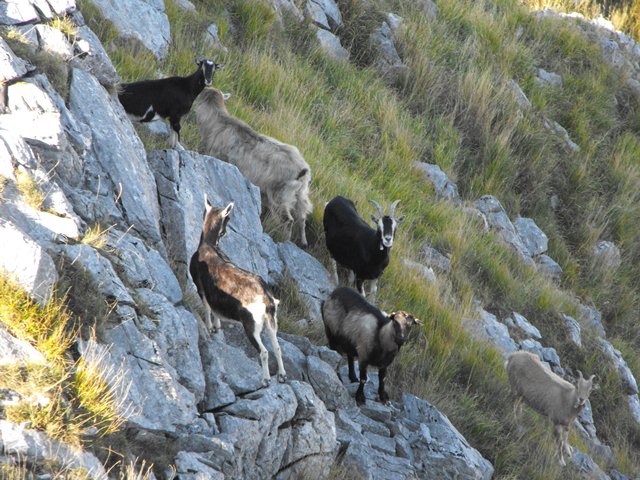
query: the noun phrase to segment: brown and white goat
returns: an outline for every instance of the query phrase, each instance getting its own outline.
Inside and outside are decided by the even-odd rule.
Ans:
[[[510,355],[505,365],[512,393],[518,400],[522,401],[539,413],[550,418],[554,425],[554,435],[558,443],[560,464],[565,467],[564,453],[571,458],[573,451],[572,447],[568,443],[568,436],[569,428],[583,408],[591,392],[595,375],[591,376],[588,380],[584,379],[580,371],[575,386],[562,378],[544,366],[537,355],[524,351],[517,351]]]
[[[229,114],[223,102],[231,96],[214,88],[204,90],[196,102],[195,111],[204,147],[204,153],[236,165],[243,175],[260,188],[264,207],[286,223],[285,239],[290,240],[294,221],[298,223],[300,244],[306,248],[307,242],[305,230],[306,218],[313,207],[309,199],[309,186],[311,179],[311,169],[296,147],[281,142],[271,137],[258,133],[245,123]]]
[[[259,352],[263,374],[263,385],[268,386],[270,379],[268,364],[268,352],[261,339],[262,328],[266,327],[278,365],[278,381],[286,382],[286,374],[284,369],[280,347],[277,338],[277,320],[276,313],[278,302],[274,297],[266,283],[257,275],[237,267],[219,248],[219,241],[225,234],[228,221],[234,204],[230,203],[223,209],[213,208],[205,194],[205,211],[202,231],[198,248],[190,260],[190,273],[205,307],[205,322],[207,329],[212,330],[211,317],[212,313],[214,318],[213,333],[221,329],[221,317],[241,322],[250,341]]]

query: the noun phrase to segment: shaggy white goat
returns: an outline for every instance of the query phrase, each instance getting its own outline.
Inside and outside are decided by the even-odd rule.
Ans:
[[[572,447],[568,443],[568,437],[569,427],[583,408],[592,390],[594,374],[586,381],[580,372],[575,386],[560,377],[544,366],[537,355],[524,351],[517,351],[510,355],[505,365],[513,395],[541,414],[550,418],[554,425],[554,434],[559,444],[559,457],[561,466],[565,466],[564,453],[571,458],[573,451]]]

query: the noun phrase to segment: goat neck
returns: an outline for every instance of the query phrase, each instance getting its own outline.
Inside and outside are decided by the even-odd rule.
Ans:
[[[233,206],[233,202],[229,203],[224,209],[218,209],[211,206],[205,198],[205,212],[201,242],[206,244],[213,248],[217,247],[220,240],[226,233],[226,229]]]

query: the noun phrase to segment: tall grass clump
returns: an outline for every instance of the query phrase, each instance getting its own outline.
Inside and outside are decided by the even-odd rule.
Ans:
[[[31,428],[44,431],[49,436],[74,445],[82,445],[88,432],[102,436],[115,432],[120,428],[124,420],[124,396],[114,390],[118,385],[119,373],[101,367],[99,356],[87,356],[74,361],[71,354],[78,332],[78,325],[65,306],[65,299],[54,297],[45,305],[38,305],[4,273],[0,278],[0,319],[4,328],[17,338],[26,341],[42,354],[42,361],[34,357],[26,364],[3,364],[0,368],[0,387],[16,392],[20,399],[17,403],[5,406],[4,411],[7,419],[14,423],[28,422]]]

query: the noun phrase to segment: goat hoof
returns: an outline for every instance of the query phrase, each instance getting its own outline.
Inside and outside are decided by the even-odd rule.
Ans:
[[[349,378],[350,382],[355,383],[359,381],[359,379],[355,376],[349,376]]]
[[[262,379],[262,383],[261,381],[263,387],[268,387],[270,384],[270,379],[268,378],[264,379]]]
[[[565,467],[566,465],[566,461],[565,463],[564,459],[561,459],[559,462],[560,466]]]
[[[356,395],[356,397],[355,397],[357,405],[363,405],[367,402],[366,401],[364,394],[360,395]]]
[[[287,379],[287,378],[286,374],[278,374],[278,381],[281,383],[286,383]]]
[[[384,393],[383,394],[379,394],[380,402],[386,405],[387,405],[390,403],[388,394]]]

